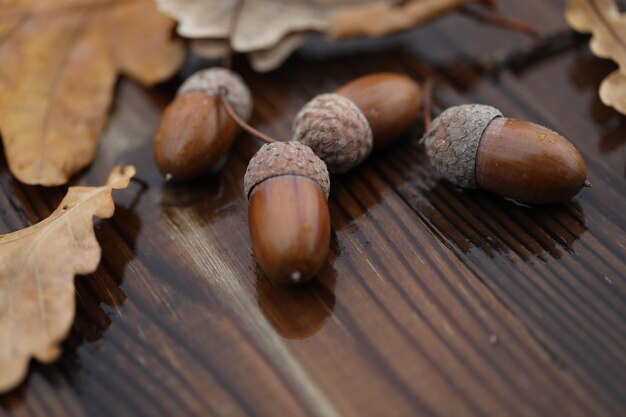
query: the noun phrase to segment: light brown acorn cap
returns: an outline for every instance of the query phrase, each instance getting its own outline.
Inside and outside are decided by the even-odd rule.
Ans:
[[[343,96],[334,93],[319,95],[307,103],[300,111],[295,118],[292,130],[293,134],[293,140],[301,142],[310,147],[327,165],[331,173],[344,173],[364,160],[371,151],[373,144],[373,137],[371,128],[365,116],[355,103]]]
[[[328,200],[330,188],[330,180],[328,170],[325,163],[307,146],[299,142],[291,141],[287,142],[277,142],[263,145],[251,159],[248,165],[244,178],[244,191],[247,198],[255,186],[268,178],[285,175],[295,175],[307,177],[318,184]]]
[[[503,116],[499,110],[491,106],[476,104],[468,104],[448,108],[433,120],[430,130],[424,135],[424,143],[428,158],[442,177],[459,186],[466,188],[476,188],[475,169],[476,157],[481,137],[485,129],[494,118]]]
[[[227,69],[218,67],[201,70],[195,73],[187,79],[179,88],[177,93],[178,95],[193,91],[203,91],[210,95],[218,95],[220,87],[225,88],[228,92],[227,99],[239,117],[246,121],[250,119],[252,112],[252,97],[248,88],[239,75]]]

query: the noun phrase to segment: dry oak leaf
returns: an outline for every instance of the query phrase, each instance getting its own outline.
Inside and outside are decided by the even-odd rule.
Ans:
[[[30,359],[34,358],[43,363],[53,362],[61,352],[59,344],[68,334],[75,312],[74,275],[91,273],[96,270],[101,256],[101,250],[94,233],[92,217],[107,218],[113,216],[115,206],[111,196],[112,189],[125,189],[136,172],[134,167],[129,166],[122,168],[118,167],[113,170],[106,184],[100,187],[75,186],[70,188],[59,206],[48,218],[33,226],[5,235],[0,235],[0,393],[17,386],[26,375]]]
[[[590,45],[592,52],[598,57],[611,59],[619,65],[619,69],[608,75],[602,82],[599,90],[600,98],[605,104],[614,108],[622,114],[626,114],[626,14],[620,13],[615,2],[611,0],[570,0],[566,13],[566,18],[570,26],[577,31],[592,34]]]
[[[184,48],[181,40],[172,38],[174,22],[159,13],[153,0],[0,0],[0,119],[0,130],[10,171],[22,182],[49,186],[66,183],[71,175],[88,165],[95,155],[100,134],[104,126],[117,75],[121,72],[145,85],[152,85],[171,76],[183,62]]]
[[[229,42],[235,52],[249,53],[253,68],[262,71],[269,70],[278,66],[313,32],[324,32],[335,38],[380,36],[411,28],[468,3],[473,0],[256,0],[157,0],[161,10],[179,21],[178,31],[180,35],[194,40],[192,47],[197,54],[211,58],[219,57],[228,49],[224,46]],[[481,0],[484,4],[493,5],[494,0]]]
[[[343,11],[334,16],[327,30],[330,37],[335,38],[370,37],[380,36],[408,29],[436,18],[450,11],[470,3],[466,0],[413,0],[402,2],[401,6],[379,2],[372,5],[360,7]],[[479,0],[484,6],[495,7],[495,0]]]

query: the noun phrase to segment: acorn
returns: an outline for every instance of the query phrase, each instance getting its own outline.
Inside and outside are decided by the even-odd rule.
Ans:
[[[158,170],[168,178],[178,181],[192,180],[213,170],[231,146],[238,131],[238,127],[234,120],[229,116],[221,102],[220,88],[227,92],[227,99],[236,114],[244,120],[248,120],[252,112],[252,100],[250,92],[240,77],[232,71],[222,68],[211,68],[196,72],[181,85],[174,100],[166,107],[153,142],[154,154]]]
[[[585,161],[574,145],[561,135],[547,128],[528,121],[505,118],[498,109],[485,105],[471,104],[448,108],[435,119],[423,139],[428,158],[441,176],[456,185],[466,188],[482,188],[522,203],[535,204],[547,204],[563,202],[572,198],[585,186],[589,186]]]
[[[306,144],[326,163],[330,172],[336,174],[343,173],[362,162],[374,148],[380,148],[395,140],[410,127],[419,111],[421,91],[419,85],[406,76],[392,73],[378,73],[359,78],[338,89],[336,93],[322,94],[309,101],[296,116],[293,126],[293,139]]]
[[[374,149],[382,148],[401,136],[412,126],[421,108],[421,88],[414,80],[407,76],[395,73],[383,72],[360,77],[339,88],[336,93],[350,99],[362,111],[370,126],[373,135]]]
[[[314,277],[325,263],[328,254],[330,238],[330,219],[327,201],[330,185],[329,174],[325,163],[307,146],[298,141],[266,143],[253,157],[247,168],[244,179],[245,194],[249,200],[248,222],[253,250],[258,264],[264,272],[273,282],[290,285],[303,283]]]

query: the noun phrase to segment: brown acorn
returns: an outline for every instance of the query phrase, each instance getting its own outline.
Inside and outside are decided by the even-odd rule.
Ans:
[[[238,75],[226,69],[220,68],[210,68],[195,73],[182,84],[174,100],[165,109],[153,143],[154,154],[157,166],[166,177],[179,181],[191,180],[211,171],[230,148],[238,130],[238,126],[225,110],[219,95],[222,87],[228,94],[227,99],[239,117],[248,121],[252,111],[252,99],[248,89]]]
[[[418,84],[404,75],[389,73],[379,73],[358,78],[342,87],[335,93],[319,95],[307,103],[297,115],[293,125],[293,139],[301,142],[312,148],[317,155],[326,163],[330,172],[336,174],[345,172],[362,162],[368,156],[372,149],[387,145],[408,129],[419,112],[421,91]]]
[[[324,264],[328,254],[330,238],[330,220],[327,202],[330,184],[328,171],[323,161],[315,155],[311,149],[301,143],[293,141],[265,144],[251,159],[245,174],[244,183],[245,193],[249,200],[249,226],[252,245],[257,263],[268,277],[276,283],[290,285],[303,283],[314,277]]]
[[[421,104],[421,88],[414,80],[405,75],[395,73],[383,72],[360,77],[348,83],[336,90],[337,94],[347,97],[363,112],[371,128],[373,135],[374,149],[384,147],[399,137],[409,129],[414,122],[420,110]]]
[[[536,204],[558,203],[571,199],[585,186],[589,186],[585,161],[574,145],[561,135],[547,128],[531,122],[505,118],[500,111],[491,106],[472,104],[448,108],[434,120],[424,139],[427,155],[441,176],[453,183],[464,188],[482,188],[523,203]]]

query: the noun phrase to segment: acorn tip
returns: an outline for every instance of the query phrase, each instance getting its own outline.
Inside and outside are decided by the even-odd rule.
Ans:
[[[586,187],[591,188],[592,186],[592,184],[587,180],[585,180],[583,186]]]
[[[292,281],[293,281],[296,283],[300,282],[302,276],[301,272],[296,270],[292,272],[290,278],[291,276]]]

